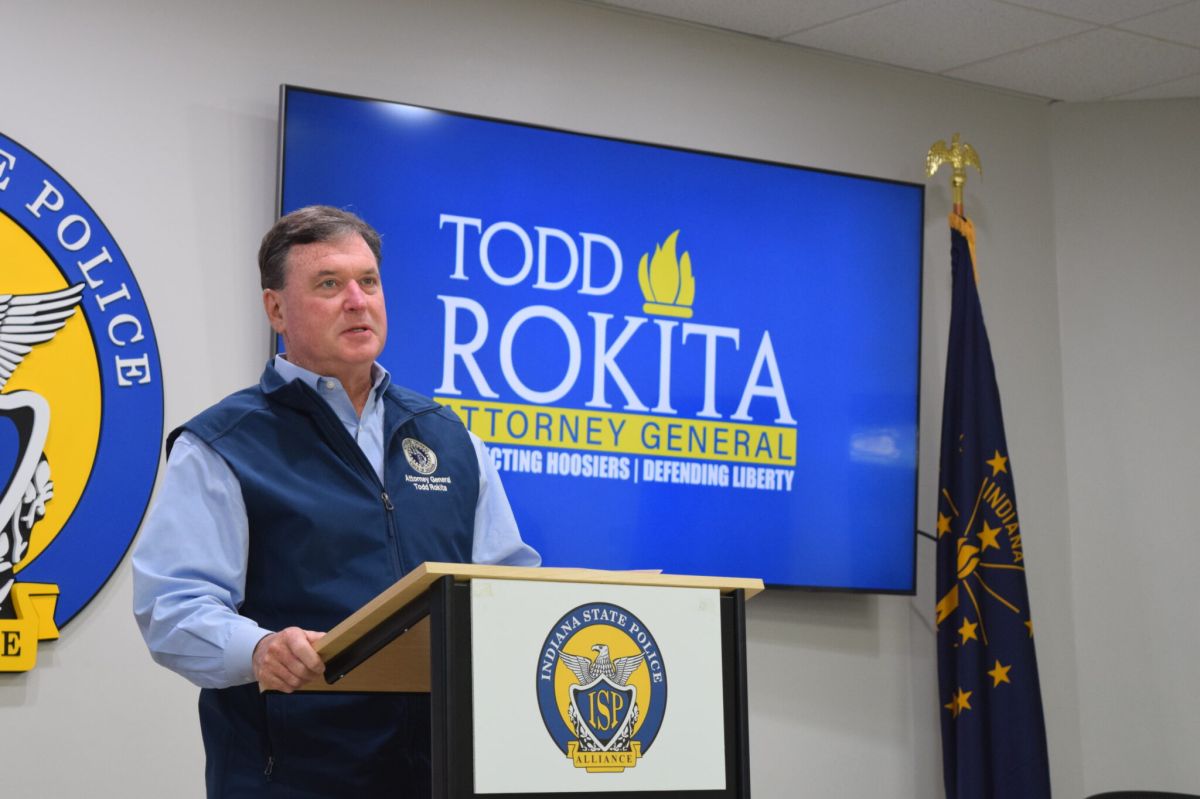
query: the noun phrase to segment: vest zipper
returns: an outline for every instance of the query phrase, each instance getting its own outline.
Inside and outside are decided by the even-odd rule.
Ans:
[[[381,498],[383,502],[384,506],[387,511],[393,511],[395,510],[394,506],[389,497],[386,491],[381,492]]]
[[[262,712],[262,733],[264,746],[265,762],[263,773],[264,778],[267,783],[271,783],[275,763],[274,756],[275,747],[272,734],[272,716],[278,714],[272,714],[269,701],[272,697],[267,693],[259,693],[259,706]]]

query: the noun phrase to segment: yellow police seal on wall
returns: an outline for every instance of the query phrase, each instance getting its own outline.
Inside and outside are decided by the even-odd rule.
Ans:
[[[0,133],[0,483],[0,671],[25,671],[34,668],[39,641],[50,640],[94,597],[118,565],[140,524],[156,475],[164,419],[158,351],[147,308],[120,248],[92,209],[60,175],[19,144]]]

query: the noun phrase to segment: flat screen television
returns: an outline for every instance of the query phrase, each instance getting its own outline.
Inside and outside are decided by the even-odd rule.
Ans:
[[[910,593],[914,591],[923,208],[923,186],[568,131],[400,103],[284,86],[281,95],[279,212],[321,202],[355,211],[381,232],[389,336],[381,360],[397,382],[449,405],[488,444],[524,536],[550,565],[761,578],[769,586]]]

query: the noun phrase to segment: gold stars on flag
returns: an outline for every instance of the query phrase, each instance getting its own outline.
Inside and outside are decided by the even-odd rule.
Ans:
[[[1007,457],[1003,456],[996,449],[994,452],[994,457],[985,462],[992,467],[992,476],[994,477],[1001,472],[1008,473],[1007,464]]]
[[[994,668],[986,673],[993,678],[993,687],[997,687],[1002,683],[1011,683],[1008,675],[1013,665],[1003,666],[997,658]]]
[[[961,643],[963,644],[972,639],[978,640],[976,633],[978,623],[973,623],[964,617],[963,622],[958,631],[961,637]]]
[[[1033,624],[1031,619],[1024,622],[1024,623],[1028,630],[1029,637],[1032,638],[1033,636]]]
[[[995,548],[1000,549],[996,539],[1003,528],[998,527],[994,528],[989,525],[987,521],[983,521],[983,528],[978,535],[981,542],[981,553],[985,552],[990,548]]]
[[[939,539],[942,535],[951,531],[951,518],[948,516],[939,512],[938,514],[937,529],[937,535]]]
[[[963,691],[961,686],[944,707],[949,710],[954,718],[957,718],[960,712],[972,709],[969,700],[973,692],[969,691]]]

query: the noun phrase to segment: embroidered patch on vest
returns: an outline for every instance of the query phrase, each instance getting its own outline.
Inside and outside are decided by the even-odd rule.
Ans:
[[[413,470],[422,475],[430,475],[437,471],[438,465],[437,455],[426,445],[415,438],[405,438],[402,442],[403,451],[408,464]]]

